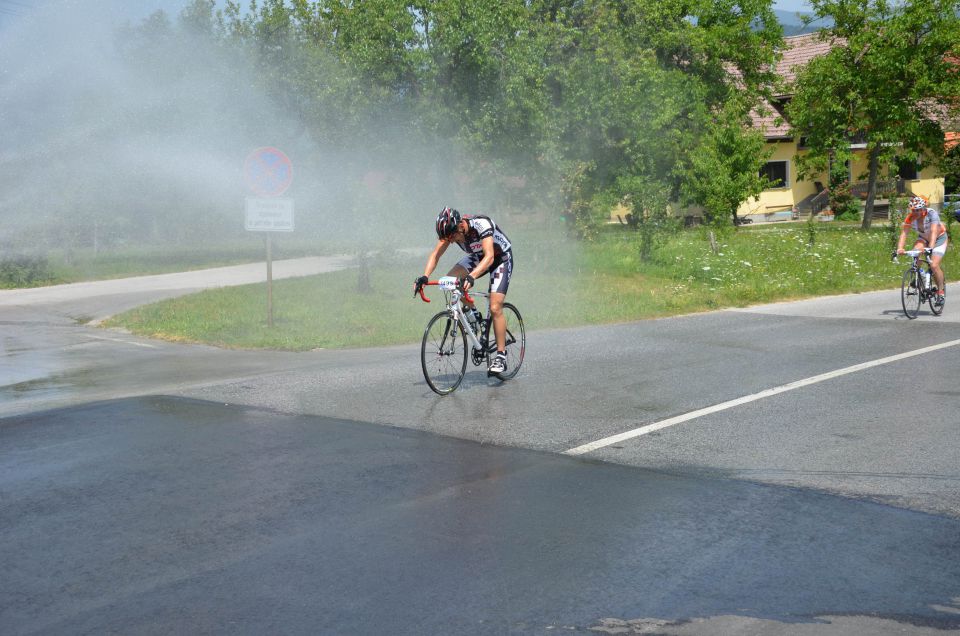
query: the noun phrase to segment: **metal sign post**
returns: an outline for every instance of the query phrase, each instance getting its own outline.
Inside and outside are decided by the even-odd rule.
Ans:
[[[269,328],[273,328],[273,305],[272,282],[272,245],[271,234],[266,234],[266,252],[267,274],[267,308],[268,314],[267,323]]]
[[[294,207],[292,199],[279,198],[290,186],[293,176],[292,163],[284,153],[276,148],[264,147],[251,152],[244,162],[243,171],[246,184],[258,198],[247,198],[245,208],[245,227],[246,231],[265,232],[267,279],[267,326],[273,328],[272,257],[272,232],[292,232],[294,228]]]

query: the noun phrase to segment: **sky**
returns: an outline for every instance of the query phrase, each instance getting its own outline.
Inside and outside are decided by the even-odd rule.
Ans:
[[[135,22],[149,15],[159,9],[163,9],[172,16],[177,15],[184,6],[188,4],[190,0],[29,0],[0,0],[0,30],[13,24],[39,9],[55,7],[59,5],[97,5],[110,6],[113,14]]]
[[[774,4],[774,8],[778,10],[792,12],[803,12],[810,11],[810,5],[808,1],[804,0],[777,0]]]

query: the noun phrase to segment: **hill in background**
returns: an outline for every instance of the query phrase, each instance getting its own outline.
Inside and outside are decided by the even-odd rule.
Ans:
[[[825,21],[821,20],[813,23],[808,26],[803,26],[800,13],[796,12],[777,10],[773,10],[782,27],[784,36],[788,36],[797,35],[815,32],[826,25]]]

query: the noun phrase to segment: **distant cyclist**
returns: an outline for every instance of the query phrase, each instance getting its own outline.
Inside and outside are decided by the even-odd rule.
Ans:
[[[428,258],[423,275],[415,280],[415,290],[419,291],[438,264],[439,260],[451,243],[457,243],[466,254],[447,274],[461,279],[464,290],[469,290],[478,278],[489,273],[489,308],[497,347],[497,351],[488,370],[488,375],[498,376],[506,371],[506,323],[502,309],[512,273],[513,263],[511,244],[508,238],[490,217],[482,215],[463,215],[458,211],[446,206],[439,214],[436,220],[436,232],[439,240]]]
[[[943,306],[945,298],[944,277],[940,264],[947,248],[948,238],[945,226],[941,220],[939,213],[933,208],[928,207],[927,200],[921,196],[913,196],[909,202],[909,212],[904,220],[897,247],[897,254],[903,254],[908,231],[912,229],[918,233],[913,249],[931,248],[934,252],[929,256],[937,290],[936,304]]]

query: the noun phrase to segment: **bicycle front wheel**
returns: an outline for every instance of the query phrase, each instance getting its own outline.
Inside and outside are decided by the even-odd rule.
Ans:
[[[910,319],[914,319],[918,314],[921,303],[921,288],[922,282],[920,278],[918,270],[911,268],[904,272],[903,276],[901,293],[903,310],[906,316]]]
[[[525,350],[525,330],[523,320],[517,308],[508,302],[503,304],[503,314],[506,321],[506,371],[499,375],[500,379],[506,380],[515,377],[519,370],[524,358]],[[496,350],[495,340],[492,344],[492,350]],[[489,335],[493,340],[493,332]]]
[[[424,332],[421,349],[421,362],[425,380],[433,391],[441,395],[449,394],[457,388],[464,377],[468,356],[467,340],[463,330],[450,312],[445,311],[437,314],[430,320]]]
[[[929,305],[931,310],[933,314],[938,316],[942,314],[944,308],[944,304],[938,304],[938,294],[932,293],[929,298]],[[945,293],[946,287],[946,281],[944,276],[943,287]]]

